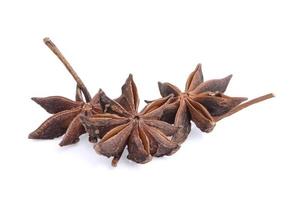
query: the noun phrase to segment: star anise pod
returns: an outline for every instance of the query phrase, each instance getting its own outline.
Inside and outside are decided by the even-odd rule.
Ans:
[[[172,141],[179,143],[182,143],[187,137],[190,131],[191,127],[190,121],[193,121],[200,130],[204,132],[211,132],[215,126],[216,122],[250,105],[264,100],[273,97],[273,94],[269,94],[258,98],[243,104],[240,104],[248,98],[243,97],[230,97],[223,94],[225,91],[232,77],[232,74],[224,78],[220,79],[209,80],[204,82],[201,68],[201,64],[198,64],[196,68],[189,76],[186,82],[185,91],[183,92],[177,87],[169,83],[158,83],[160,92],[162,97],[165,97],[171,94],[174,95],[163,116],[162,120],[175,125],[175,127],[180,127],[179,131],[173,135]]]
[[[102,91],[100,101],[103,110],[108,113],[98,114],[91,116],[81,116],[82,123],[83,123],[87,130],[93,131],[93,129],[98,128],[104,135],[100,141],[95,144],[94,148],[98,154],[104,155],[108,157],[113,157],[112,164],[115,167],[126,146],[128,146],[128,154],[127,158],[138,163],[145,163],[151,160],[152,156],[156,156],[158,157],[174,153],[179,147],[177,143],[171,141],[169,137],[170,137],[176,133],[178,129],[172,125],[160,120],[166,106],[170,100],[170,96],[162,98],[159,100],[149,104],[140,112],[138,112],[139,102],[139,98],[136,86],[131,75],[129,76],[122,88],[122,94],[116,101],[112,100],[105,95]]]
[[[62,62],[67,69],[76,81],[77,83],[76,97],[76,101],[71,100],[64,97],[58,96],[53,96],[42,98],[33,98],[31,99],[41,106],[49,113],[54,114],[40,125],[34,132],[30,133],[28,137],[31,139],[52,139],[64,135],[62,140],[59,145],[62,146],[71,144],[75,143],[79,141],[79,136],[86,132],[80,121],[80,116],[81,114],[89,116],[93,114],[101,113],[101,109],[99,103],[99,93],[97,93],[92,99],[90,94],[80,78],[59,50],[48,37],[44,39],[45,43],[54,53]],[[89,134],[89,139],[92,143],[97,141],[97,133]],[[83,100],[83,94],[86,100]]]

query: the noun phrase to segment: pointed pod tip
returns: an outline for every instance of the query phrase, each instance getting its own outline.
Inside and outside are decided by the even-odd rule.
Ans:
[[[64,144],[66,143],[62,140],[59,144],[60,147],[66,146],[68,144]]]
[[[159,89],[161,90],[162,86],[163,88],[163,83],[159,81],[158,84]]]
[[[106,94],[102,89],[100,92],[99,90],[100,96],[100,97],[105,96],[106,96]]]
[[[237,100],[241,102],[248,100],[248,98],[246,97],[237,97]]]
[[[231,74],[227,76],[226,75],[225,79],[229,79],[230,80],[233,76],[233,74]]]
[[[38,97],[31,97],[31,100],[36,101],[42,98]]]
[[[231,73],[230,75],[229,75],[222,79],[223,80],[224,80],[228,87],[228,85],[233,76]]]
[[[125,84],[122,86],[122,89],[125,85],[126,84],[130,84],[128,83],[134,82],[133,79],[133,74],[132,76],[131,72],[126,80]]]
[[[144,102],[148,104],[153,102],[153,100],[144,100]]]
[[[28,135],[28,139],[40,139],[39,135],[35,132],[33,132]]]
[[[37,103],[39,99],[38,97],[32,97],[31,100]]]
[[[248,100],[248,98],[246,97],[232,97],[233,103],[237,105],[238,105]]]
[[[216,121],[212,121],[210,122],[211,126],[204,130],[205,133],[209,133],[212,132],[216,125]]]
[[[60,147],[66,146],[73,143],[70,142],[64,137],[59,144]]]
[[[203,69],[202,68],[202,64],[200,63],[198,63],[196,67],[196,70],[195,71]]]
[[[76,143],[80,141],[80,139],[79,138],[75,138],[73,141],[64,137],[60,143],[59,142],[59,146],[62,146],[60,147],[71,145]]]
[[[127,159],[131,160],[139,164],[145,164],[151,161],[153,157],[149,154],[148,155],[144,155],[140,157],[133,155],[128,154],[127,157]]]
[[[44,103],[44,98],[36,97],[32,97],[31,100],[38,104],[42,106],[43,101]]]
[[[139,164],[145,164],[151,161],[153,157],[149,154],[142,162],[139,162]]]
[[[180,144],[175,142],[177,144],[175,148],[170,151],[167,155],[169,156],[172,155],[177,152],[180,148],[181,147]]]
[[[98,93],[100,96],[106,93],[100,88],[98,91]]]
[[[93,147],[97,154],[102,155],[100,146],[97,142],[94,146],[95,147]]]

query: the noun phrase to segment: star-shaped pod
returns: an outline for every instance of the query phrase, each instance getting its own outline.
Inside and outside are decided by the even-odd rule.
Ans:
[[[54,114],[41,124],[36,130],[29,134],[29,139],[51,139],[65,135],[59,145],[62,146],[71,144],[75,143],[79,141],[79,136],[85,133],[85,130],[80,121],[80,117],[81,113],[85,115],[91,115],[96,114],[102,112],[99,103],[99,92],[88,103],[83,100],[80,95],[77,95],[76,101],[71,100],[67,98],[60,96],[52,96],[43,98],[39,98],[35,97],[31,99],[41,106],[49,113]],[[94,142],[98,139],[96,135],[90,135],[89,138],[90,141]]]
[[[179,147],[177,143],[171,141],[170,137],[176,133],[178,129],[172,125],[160,120],[163,113],[170,100],[169,96],[161,99],[149,104],[140,112],[138,112],[139,102],[139,98],[136,86],[131,75],[129,76],[122,88],[122,94],[118,99],[114,101],[109,98],[102,91],[100,100],[102,108],[106,113],[94,115],[90,117],[86,116],[81,116],[82,122],[86,128],[90,133],[94,129],[99,129],[100,132],[106,132],[102,138],[94,147],[97,153],[109,157],[113,157],[112,164],[115,167],[126,146],[128,146],[128,159],[129,159],[138,163],[145,163],[151,160],[152,156],[156,156],[158,157],[174,153]]]
[[[71,100],[64,97],[58,96],[52,96],[44,98],[39,98],[35,97],[31,99],[44,108],[45,110],[53,115],[40,125],[34,132],[30,133],[28,137],[31,139],[52,139],[64,135],[63,139],[60,143],[60,147],[61,146],[67,145],[75,143],[79,141],[79,136],[86,132],[80,121],[80,117],[81,113],[88,116],[99,113],[101,113],[101,109],[99,105],[99,92],[92,98],[84,84],[80,78],[66,59],[60,51],[55,45],[49,38],[45,38],[44,42],[61,61],[73,77],[77,83],[76,97],[76,101]],[[89,140],[96,143],[99,133],[95,132],[97,133],[89,134]],[[86,101],[82,100],[84,95],[85,100]]]
[[[242,97],[230,97],[223,94],[225,91],[231,79],[232,75],[230,75],[224,78],[220,79],[209,80],[204,82],[201,68],[201,64],[198,64],[196,68],[189,76],[186,82],[184,93],[176,86],[169,83],[158,83],[160,92],[163,98],[169,95],[174,95],[163,116],[163,120],[173,124],[177,127],[180,127],[179,131],[173,136],[172,140],[178,143],[182,143],[187,137],[190,131],[191,127],[190,121],[193,121],[200,130],[204,132],[211,132],[215,126],[216,122],[248,98]]]

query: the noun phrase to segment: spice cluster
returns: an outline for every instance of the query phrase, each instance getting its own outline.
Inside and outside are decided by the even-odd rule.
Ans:
[[[195,70],[188,76],[184,90],[181,90],[176,86],[170,83],[158,83],[161,96],[162,97],[151,101],[146,101],[147,105],[139,111],[139,97],[137,87],[131,74],[129,76],[121,89],[123,93],[117,98],[110,98],[101,89],[92,97],[83,82],[63,55],[49,38],[45,38],[44,42],[62,62],[76,82],[76,90],[75,101],[61,96],[53,96],[42,98],[31,98],[52,115],[27,137],[31,139],[51,139],[63,136],[59,145],[63,146],[77,143],[81,134],[87,134],[89,142],[94,143],[94,148],[97,153],[108,157],[112,157],[112,165],[116,166],[124,150],[128,149],[128,154],[127,158],[137,163],[147,163],[154,157],[168,156],[176,152],[187,138],[191,130],[191,121],[195,124],[201,132],[209,133],[213,130],[217,122],[251,105],[273,97],[273,94],[268,94],[249,101],[244,97],[232,97],[224,94],[232,77],[231,75],[221,79],[216,79],[204,81],[201,66],[199,63]]]

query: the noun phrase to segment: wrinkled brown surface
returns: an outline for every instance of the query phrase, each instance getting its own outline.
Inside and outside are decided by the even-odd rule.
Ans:
[[[169,83],[158,83],[160,92],[163,98],[169,95],[175,96],[171,100],[171,104],[167,105],[164,113],[161,119],[172,124],[180,129],[173,135],[172,141],[178,143],[182,143],[187,137],[191,129],[191,125],[190,121],[193,121],[200,130],[204,132],[209,132],[213,130],[216,122],[214,117],[223,115],[246,100],[246,98],[236,97],[230,97],[223,94],[225,91],[232,76],[228,76],[222,79],[216,79],[203,82],[203,76],[200,63],[196,68],[189,76],[186,82],[185,91],[183,92],[177,87]]]
[[[58,96],[54,96],[43,98],[32,98],[33,102],[34,101],[44,108],[45,110],[53,115],[47,119],[47,120],[28,136],[31,139],[51,139],[65,135],[59,145],[63,146],[75,143],[79,141],[79,136],[85,133],[85,130],[82,125],[80,121],[80,114],[86,115],[90,115],[102,112],[99,105],[99,97],[98,93],[91,101],[87,103],[83,101],[82,95],[79,89],[77,89],[76,97],[76,101],[73,101],[64,97]],[[96,135],[89,135],[89,140],[93,142],[97,141],[97,136],[100,134],[92,133]]]
[[[150,161],[153,156],[159,157],[166,155],[170,155],[178,150],[179,146],[187,137],[191,129],[191,120],[203,132],[211,132],[215,126],[216,122],[237,112],[251,105],[273,97],[273,93],[262,96],[241,104],[247,98],[239,97],[230,97],[223,94],[226,90],[232,75],[228,76],[222,79],[214,79],[203,82],[203,76],[200,63],[196,68],[189,76],[186,82],[185,89],[183,92],[177,87],[169,83],[158,83],[162,98],[156,100],[151,102],[140,112],[138,112],[139,102],[139,98],[137,89],[131,74],[122,87],[122,95],[118,98],[113,100],[106,96],[101,90],[92,98],[85,85],[61,52],[49,38],[45,38],[44,42],[61,61],[77,83],[75,101],[59,96],[54,96],[43,98],[31,98],[53,116],[44,121],[33,133],[29,134],[29,139],[51,139],[62,136],[63,138],[59,145],[62,146],[72,144],[79,141],[79,136],[87,131],[89,135],[89,142],[96,142],[100,139],[94,147],[97,153],[113,158],[112,165],[116,166],[126,146],[128,150],[128,154],[127,158],[138,163],[145,163]]]
[[[100,98],[102,109],[107,112],[107,113],[90,116],[81,116],[81,120],[88,132],[96,131],[92,129],[100,130],[103,137],[94,147],[97,153],[104,155],[108,157],[113,157],[112,165],[115,166],[120,158],[126,146],[128,147],[128,159],[138,163],[145,163],[151,160],[153,156],[160,156],[169,155],[175,152],[179,147],[177,143],[171,141],[169,137],[174,135],[179,130],[167,122],[160,121],[160,119],[166,106],[169,102],[170,98],[166,97],[149,104],[140,112],[138,112],[139,98],[136,86],[131,74],[126,81],[122,88],[122,95],[114,101],[109,98],[102,92]]]

